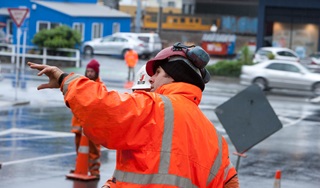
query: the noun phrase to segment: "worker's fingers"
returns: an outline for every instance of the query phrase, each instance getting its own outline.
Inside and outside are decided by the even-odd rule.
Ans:
[[[42,84],[37,87],[38,90],[49,88],[53,88],[49,86],[51,85],[48,83],[44,84]]]
[[[45,68],[46,66],[47,65],[35,64],[37,63],[28,62],[27,64],[30,68],[39,70],[39,71]]]

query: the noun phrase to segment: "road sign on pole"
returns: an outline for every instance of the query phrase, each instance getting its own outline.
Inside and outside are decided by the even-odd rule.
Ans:
[[[17,44],[16,63],[16,74],[15,85],[16,89],[15,96],[15,100],[17,100],[17,90],[19,81],[20,63],[20,45],[21,29],[20,27],[24,21],[29,12],[29,9],[27,8],[8,8],[8,13],[9,11],[10,16],[13,20],[17,27]]]
[[[19,28],[23,22],[29,12],[29,9],[27,8],[8,8],[8,13],[9,11],[10,16],[13,20],[14,22],[17,26]]]

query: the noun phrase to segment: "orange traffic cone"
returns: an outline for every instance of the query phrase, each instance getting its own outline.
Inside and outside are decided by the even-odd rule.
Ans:
[[[133,82],[131,81],[129,81],[125,83],[124,88],[127,89],[131,89],[133,85]]]
[[[89,142],[86,136],[82,133],[80,144],[76,160],[76,167],[74,172],[72,173],[67,174],[66,177],[71,179],[88,180],[92,180],[99,179],[95,176],[88,175],[89,167]]]
[[[280,188],[281,186],[281,181],[280,183],[281,179],[281,171],[279,170],[277,170],[275,176],[274,188]]]

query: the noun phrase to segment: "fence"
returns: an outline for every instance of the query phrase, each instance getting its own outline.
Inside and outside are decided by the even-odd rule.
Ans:
[[[18,55],[16,45],[6,44],[0,43],[0,61],[5,62],[9,62],[14,63],[18,60],[24,65],[26,62],[31,61],[36,63],[47,64],[58,66],[75,67],[80,67],[80,51],[77,49],[69,49],[61,48],[53,50],[54,49],[42,48],[37,48],[33,46],[26,46],[26,48],[20,47],[20,52]]]

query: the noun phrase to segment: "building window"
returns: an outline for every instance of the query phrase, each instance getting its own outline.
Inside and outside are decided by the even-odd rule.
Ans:
[[[37,32],[38,32],[44,29],[52,29],[61,25],[62,24],[54,22],[42,21],[38,21],[37,24]]]
[[[168,3],[168,7],[175,7],[175,2],[173,1],[169,1]]]
[[[112,33],[114,33],[120,32],[120,23],[115,22],[114,24],[113,22]]]
[[[56,28],[57,27],[61,25],[60,23],[50,23],[50,29]]]
[[[92,26],[92,39],[99,38],[101,38],[103,33],[103,24],[101,23],[93,23]]]
[[[194,5],[190,4],[183,4],[183,13],[186,14],[192,14],[193,16],[194,12]]]
[[[37,27],[37,32],[38,32],[44,29],[49,29],[49,22],[44,22],[40,21],[42,22],[38,22]]]
[[[152,15],[151,18],[151,22],[157,22],[157,16],[156,15]]]
[[[304,58],[310,54],[318,51],[319,31],[320,30],[317,24],[293,24],[278,22],[274,22],[273,27],[273,35],[271,39],[268,41],[271,41],[272,46],[277,47],[284,47],[289,48],[293,50],[298,54],[300,58]]]
[[[167,21],[167,17],[168,16],[164,15],[162,17],[162,23],[166,23]]]
[[[13,41],[13,33],[14,23],[12,19],[8,19],[7,21],[6,28],[6,36],[9,43],[12,43]]]
[[[81,34],[81,39],[83,42],[84,38],[84,23],[75,22],[74,24],[73,22],[73,29],[77,31]]]
[[[7,34],[13,35],[13,29],[14,23],[12,19],[8,19],[7,22],[6,28]]]

